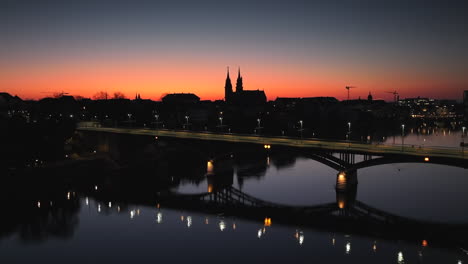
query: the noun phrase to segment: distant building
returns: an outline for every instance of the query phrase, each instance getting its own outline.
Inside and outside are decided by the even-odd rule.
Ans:
[[[200,98],[194,94],[190,93],[174,93],[172,94],[168,94],[162,98],[163,103],[169,104],[180,105],[192,104],[200,102]]]
[[[236,88],[235,92],[233,91],[228,68],[227,77],[225,83],[225,102],[236,105],[260,105],[266,103],[266,96],[264,91],[260,90],[249,90],[245,91],[243,88],[243,79],[240,73],[240,68],[238,72],[238,77],[236,83]]]

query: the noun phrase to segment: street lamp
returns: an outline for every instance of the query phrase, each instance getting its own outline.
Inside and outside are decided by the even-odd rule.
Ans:
[[[401,126],[402,132],[402,136],[401,134],[402,140],[402,150],[403,152],[404,144],[404,130],[405,126],[403,123]]]
[[[351,140],[350,139],[351,129],[351,122],[349,122],[347,123],[348,127],[347,139]]]
[[[261,120],[259,117],[257,120],[257,127],[258,133],[260,136],[261,130]]]
[[[130,113],[128,113],[129,123],[130,123],[130,127],[132,127],[132,120],[131,122],[132,114]]]
[[[219,128],[221,128],[219,130],[222,134],[223,130],[223,117],[221,116],[218,118],[220,122]]]
[[[186,122],[186,129],[188,129],[189,121],[189,116],[187,115],[185,116]]]
[[[300,125],[300,129],[301,139],[303,138],[303,120],[301,120],[299,121]]]
[[[461,134],[462,140],[462,155],[464,155],[464,149],[465,141],[464,143],[465,131],[466,127],[464,125],[462,128],[462,136]]]

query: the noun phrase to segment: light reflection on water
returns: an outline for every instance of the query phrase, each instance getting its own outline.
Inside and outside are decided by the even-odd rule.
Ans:
[[[395,163],[364,168],[357,171],[357,200],[391,213],[412,218],[446,222],[468,222],[468,217],[461,205],[468,204],[468,196],[465,191],[468,184],[467,169],[434,164],[412,163]],[[317,161],[301,158],[295,161],[294,166],[284,169],[279,169],[272,166],[267,167],[263,177],[243,177],[242,184],[239,183],[239,176],[234,169],[233,186],[241,191],[263,200],[276,203],[299,206],[308,206],[328,203],[336,201],[336,192],[337,174],[339,179],[339,172]],[[180,185],[175,191],[181,193],[198,193],[211,192],[212,187],[207,179],[196,185],[187,182]],[[363,157],[357,157],[356,162],[360,161]]]
[[[15,234],[6,239],[0,238],[0,263],[28,263],[38,260],[49,263],[87,263],[98,262],[121,263],[188,262],[221,263],[314,263],[467,263],[467,255],[459,248],[444,249],[433,245],[431,241],[422,236],[411,242],[383,239],[378,236],[366,236],[337,232],[312,226],[282,225],[273,217],[267,216],[255,219],[225,215],[222,211],[206,214],[196,210],[171,209],[162,204],[156,203],[152,206],[122,203],[122,201],[91,198],[105,191],[105,186],[92,184],[90,188],[94,193],[90,196],[67,190],[61,197],[68,202],[78,201],[77,222],[71,234],[64,241],[52,235],[39,243],[24,245],[20,235]],[[432,164],[395,163],[356,170],[357,192],[356,199],[380,210],[407,217],[436,221],[468,222],[468,216],[463,209],[468,200],[465,189],[468,183],[465,169]],[[259,165],[239,164],[234,166],[232,180],[227,183],[247,194],[269,202],[292,205],[317,205],[345,201],[341,207],[346,208],[346,198],[337,193],[338,184],[346,185],[353,174],[349,172],[344,173],[311,159],[299,158],[292,165],[284,167],[275,166],[275,160],[268,157]],[[207,178],[197,184],[186,181],[174,190],[183,193],[203,193],[216,191],[216,183]],[[50,201],[38,201],[31,204],[36,210],[47,210],[47,206],[56,206]],[[206,177],[217,177],[215,165],[211,164],[208,168],[212,175]],[[53,222],[70,219],[56,214]],[[45,231],[55,234],[52,228]],[[364,158],[356,157],[356,163]],[[255,171],[251,175],[245,171]]]
[[[276,225],[274,219],[260,219],[256,221],[249,221],[221,215],[209,215],[200,213],[153,207],[124,204],[112,201],[113,207],[102,206],[102,202],[84,197],[80,198],[79,225],[72,239],[67,242],[51,239],[42,244],[32,244],[25,247],[14,237],[0,244],[1,252],[0,259],[1,263],[29,263],[34,260],[40,259],[49,263],[82,263],[97,260],[112,263],[134,262],[143,263],[153,263],[155,258],[163,262],[220,262],[206,259],[208,255],[219,257],[230,256],[222,263],[269,262],[276,263],[293,261],[297,263],[319,262],[324,260],[328,263],[453,263],[466,262],[466,257],[458,251],[433,248],[429,245],[421,245],[398,241],[377,241],[373,238],[345,234],[324,232],[308,228],[300,228],[289,226]],[[127,208],[127,211],[118,211],[117,207]]]
[[[462,131],[454,131],[446,129],[420,129],[419,132],[415,129],[409,131],[405,131],[405,135],[402,142],[401,135],[394,136],[390,136],[384,139],[384,144],[390,145],[394,144],[396,145],[400,145],[403,143],[406,145],[413,145],[416,147],[441,147],[460,148],[460,144],[463,140],[468,142],[466,131],[464,137],[462,137]]]

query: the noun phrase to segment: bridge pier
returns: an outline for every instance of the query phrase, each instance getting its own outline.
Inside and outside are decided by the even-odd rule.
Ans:
[[[337,174],[336,187],[336,199],[337,205],[340,209],[344,209],[349,208],[353,204],[356,199],[358,182],[357,177],[357,173],[356,169],[351,171],[342,171]]]

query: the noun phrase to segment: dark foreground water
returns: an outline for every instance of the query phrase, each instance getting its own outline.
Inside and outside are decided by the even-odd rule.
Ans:
[[[167,207],[150,198],[162,191],[155,186],[153,194],[147,186],[139,191],[137,185],[114,185],[98,182],[61,190],[59,197],[11,201],[5,199],[1,201],[6,206],[1,215],[3,228],[0,234],[0,263],[444,263],[451,264],[468,263],[465,233],[468,229],[462,225],[468,222],[468,174],[466,169],[442,165],[422,163],[398,163],[374,166],[357,170],[356,174],[358,183],[351,196],[341,201],[336,188],[338,171],[317,161],[304,157],[285,161],[280,158],[267,157],[233,164],[223,187],[230,186],[248,195],[268,202],[295,207],[345,203],[343,211],[359,202],[376,209],[386,215],[395,215],[414,220],[422,225],[435,222],[447,224],[458,224],[460,232],[445,234],[444,238],[431,240],[431,232],[415,237],[410,229],[406,229],[396,237],[386,231],[390,227],[378,221],[368,233],[365,226],[353,227],[343,230],[332,223],[309,224],[297,220],[297,215],[288,222],[288,216],[284,214],[279,222],[270,215],[250,217],[239,208],[226,214],[220,206],[213,209],[195,206],[178,208],[173,204]],[[167,187],[174,193],[193,194],[216,192],[216,182],[202,174],[195,179],[174,173],[169,180],[178,182]],[[358,224],[366,215],[349,217]],[[138,195],[126,195],[126,189],[132,189]],[[356,156],[356,163],[363,158]]]

